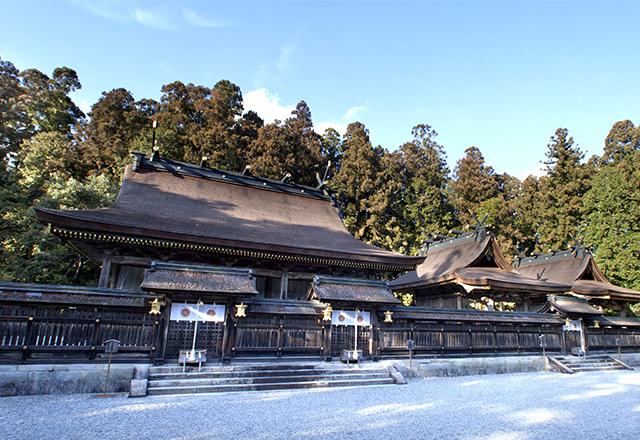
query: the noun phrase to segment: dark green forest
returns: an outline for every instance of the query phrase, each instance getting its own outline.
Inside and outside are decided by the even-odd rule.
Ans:
[[[545,160],[545,175],[520,180],[508,174],[498,174],[486,163],[480,150],[471,146],[451,170],[435,129],[426,123],[415,126],[402,145],[373,146],[366,127],[360,122],[351,123],[343,136],[331,128],[321,135],[315,132],[309,107],[302,100],[288,119],[267,124],[253,111],[244,112],[240,87],[224,79],[211,87],[175,82],[163,86],[161,100],[136,99],[124,88],[104,92],[86,116],[70,98],[70,93],[82,87],[75,70],[66,67],[56,68],[50,76],[36,69],[19,71],[10,61],[0,60],[0,281],[89,285],[97,283],[99,268],[53,236],[35,219],[33,207],[84,209],[108,206],[116,199],[124,166],[131,162],[130,151],[152,152],[153,121],[157,121],[156,140],[161,157],[197,164],[206,156],[209,166],[239,172],[250,164],[252,175],[280,179],[289,172],[294,183],[316,186],[326,173],[328,187],[337,192],[346,227],[355,237],[385,249],[416,255],[426,240],[475,223],[473,216],[486,217],[506,256],[514,256],[516,245],[522,254],[569,248],[577,236],[590,246],[602,270],[613,283],[640,290],[640,129],[628,120],[615,122],[605,140],[603,156],[586,157],[565,127],[550,133]]]

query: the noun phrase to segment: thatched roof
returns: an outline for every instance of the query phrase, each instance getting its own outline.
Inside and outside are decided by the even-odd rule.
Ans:
[[[577,315],[581,316],[590,315],[601,315],[604,313],[588,304],[587,299],[572,297],[574,296],[557,296],[553,295],[548,297],[547,302],[541,309],[540,312],[557,312],[563,316],[570,316]]]
[[[494,322],[503,323],[534,324],[558,324],[562,322],[557,316],[544,313],[513,312],[484,311],[468,309],[447,309],[416,307],[396,307],[391,309],[394,319],[406,319],[419,321],[456,322],[470,322],[479,323],[483,322],[490,323]]]
[[[51,225],[53,232],[70,241],[80,243],[119,243],[142,247],[177,249],[181,251],[235,255],[257,259],[277,260],[378,270],[404,271],[415,267],[423,259],[393,253],[374,247],[354,238],[346,229],[339,214],[335,198],[324,190],[161,159],[153,159],[137,153],[134,165],[126,168],[123,183],[117,200],[111,207],[91,210],[60,210],[36,209],[40,222]]]
[[[435,286],[441,284],[456,283],[461,285],[468,291],[475,289],[502,289],[535,292],[563,292],[570,289],[569,285],[533,279],[521,275],[507,262],[500,251],[493,235],[484,229],[480,229],[457,237],[429,245],[424,262],[414,270],[389,283],[394,291],[408,291]]]
[[[193,265],[187,265],[153,262],[151,269],[146,270],[141,288],[146,291],[165,292],[220,293],[228,295],[245,296],[258,294],[255,283],[255,279],[250,269],[239,269],[224,267],[216,267]]]
[[[18,302],[60,304],[77,306],[81,305],[96,306],[109,306],[134,307],[138,308],[149,307],[150,302],[154,300],[157,296],[131,291],[117,291],[110,289],[91,287],[44,285],[38,284],[7,283],[0,283],[0,302]]]
[[[312,298],[325,302],[334,303],[338,302],[343,303],[393,305],[398,305],[402,303],[394,296],[388,284],[380,281],[330,277],[316,276],[311,286],[312,294]]]
[[[516,264],[516,269],[524,275],[533,279],[557,283],[570,284],[572,293],[592,298],[611,299],[619,299],[633,301],[640,301],[640,292],[612,284],[600,270],[589,250],[583,246],[575,249],[533,256],[519,259]]]

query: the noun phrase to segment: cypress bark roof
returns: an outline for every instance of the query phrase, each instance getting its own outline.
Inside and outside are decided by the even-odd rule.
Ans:
[[[193,265],[184,265],[153,262],[151,269],[146,269],[141,289],[148,291],[177,291],[199,293],[222,293],[230,295],[258,295],[251,269],[239,269],[224,267],[212,267]]]
[[[594,315],[592,316],[603,315],[602,311],[596,309],[588,304],[587,300],[583,298],[578,298],[571,296],[548,296],[547,303],[541,308],[540,312],[558,311],[562,316],[575,315]]]
[[[563,292],[570,289],[570,285],[550,282],[528,278],[517,272],[506,260],[501,253],[493,235],[483,228],[463,235],[430,245],[426,254],[425,260],[416,269],[389,283],[392,289],[398,291],[429,287],[440,284],[456,282],[469,291],[475,288],[484,289],[490,288],[544,292]]]
[[[600,270],[589,250],[583,246],[572,250],[563,251],[519,259],[516,265],[517,270],[524,275],[535,279],[557,283],[570,284],[574,293],[595,298],[609,299],[610,298],[634,301],[640,301],[640,292],[612,284]]]
[[[149,294],[134,291],[115,291],[111,289],[92,287],[47,285],[37,284],[9,283],[0,283],[0,302],[24,302],[83,305],[120,306],[129,308],[134,307],[138,308],[147,307],[157,296]]]
[[[323,302],[335,302],[366,303],[390,305],[400,305],[401,301],[394,296],[388,284],[380,281],[316,276],[311,286],[314,297]]]
[[[414,267],[423,259],[393,253],[374,247],[354,238],[346,229],[342,221],[333,196],[323,190],[156,158],[152,159],[137,153],[134,164],[126,168],[123,183],[117,200],[111,207],[91,210],[60,210],[36,209],[39,221],[52,225],[53,232],[70,240],[91,240],[128,243],[141,246],[174,247],[181,249],[242,255],[268,259],[280,259],[330,265],[340,265],[382,270],[403,271]]]

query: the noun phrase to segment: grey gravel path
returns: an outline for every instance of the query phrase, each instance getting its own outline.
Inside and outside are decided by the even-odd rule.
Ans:
[[[86,395],[27,396],[0,398],[0,439],[268,439],[480,439],[503,440],[556,439],[566,440],[607,439],[640,439],[640,371],[617,371],[613,372],[579,373],[571,376],[554,373],[528,373],[413,380],[409,385],[291,391],[234,393],[182,396],[158,396],[136,399],[122,397],[102,398]]]

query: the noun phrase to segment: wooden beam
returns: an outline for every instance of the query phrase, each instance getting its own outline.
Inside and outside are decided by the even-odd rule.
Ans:
[[[111,263],[112,261],[111,256],[105,256],[102,262],[101,271],[99,282],[99,287],[105,288],[109,287],[109,283],[111,268]]]

